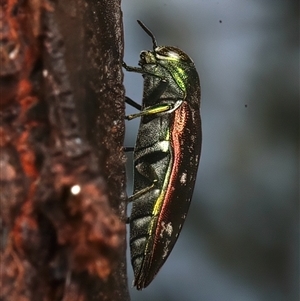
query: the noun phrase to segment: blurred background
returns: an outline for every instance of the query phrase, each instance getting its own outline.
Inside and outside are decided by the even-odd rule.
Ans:
[[[149,287],[142,291],[130,290],[133,301],[141,300],[170,301],[260,301],[299,300],[299,1],[221,0],[171,0],[159,1],[123,0],[125,35],[125,60],[128,65],[137,66],[140,50],[152,49],[151,40],[136,23],[137,18],[142,20],[155,34],[159,45],[169,45],[178,46],[192,57],[199,72],[202,89],[201,112],[203,125],[203,145],[196,185],[189,213],[179,239],[166,263]],[[125,72],[126,95],[140,103],[142,96],[142,75]],[[139,120],[126,122],[126,146],[134,146]],[[132,156],[128,154],[128,194],[132,194]],[[134,279],[128,255],[129,287]],[[135,112],[134,108],[127,106],[127,114]]]

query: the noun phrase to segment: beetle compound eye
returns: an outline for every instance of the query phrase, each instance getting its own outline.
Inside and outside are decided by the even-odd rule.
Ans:
[[[153,51],[142,51],[140,56],[139,67],[130,67],[123,63],[123,67],[128,71],[142,73],[144,80],[144,87],[141,111],[133,116],[141,118],[140,125],[134,150],[134,181],[133,194],[128,200],[133,202],[130,220],[130,242],[131,260],[134,272],[134,284],[139,291],[149,285],[166,260],[175,244],[187,214],[195,183],[197,172],[201,147],[200,90],[199,77],[194,65],[188,55],[178,48],[171,46],[156,46],[156,41],[154,35],[143,23],[139,22],[144,31],[152,38],[153,46]],[[140,107],[132,101],[134,108]]]

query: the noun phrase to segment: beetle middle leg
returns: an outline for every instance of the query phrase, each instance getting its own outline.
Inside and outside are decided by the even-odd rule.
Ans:
[[[125,102],[135,108],[140,111],[142,110],[142,106],[139,104],[135,102],[135,101],[128,97],[125,97]]]
[[[157,114],[167,112],[172,109],[173,109],[173,105],[169,103],[158,103],[150,107],[142,109],[142,107],[138,104],[129,98],[127,97],[125,100],[126,102],[136,108],[142,110],[138,113],[129,115],[125,117],[125,119],[130,120],[131,120],[138,117],[149,115]],[[159,83],[151,92],[143,102],[147,101],[147,99],[151,99],[152,101],[159,100],[161,96],[165,91],[169,84],[167,80],[163,79],[161,79]]]

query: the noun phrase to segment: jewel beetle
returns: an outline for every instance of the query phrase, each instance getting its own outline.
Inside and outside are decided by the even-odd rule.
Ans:
[[[140,55],[139,67],[132,67],[122,64],[126,71],[141,73],[144,79],[144,84],[142,105],[138,104],[129,98],[125,98],[127,103],[140,110],[140,112],[125,117],[129,120],[141,117],[136,143],[134,149],[134,175],[133,194],[129,199],[132,203],[131,215],[129,219],[130,227],[130,240],[131,260],[134,272],[134,285],[139,291],[149,285],[164,263],[172,250],[180,232],[188,211],[194,188],[200,156],[202,139],[200,109],[201,90],[199,77],[192,59],[180,49],[172,46],[158,46],[155,38],[151,31],[141,21],[137,21],[143,30],[152,38],[153,51],[142,51]]]

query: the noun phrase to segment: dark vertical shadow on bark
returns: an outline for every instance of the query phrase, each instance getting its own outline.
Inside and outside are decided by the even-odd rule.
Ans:
[[[66,48],[66,61],[73,89],[82,131],[95,150],[101,172],[107,183],[107,191],[111,205],[124,221],[126,216],[125,172],[124,165],[125,159],[123,153],[124,127],[124,97],[123,76],[121,65],[123,58],[123,33],[122,14],[119,0],[95,1],[79,0],[71,2],[60,1],[57,12],[57,19],[64,37]],[[95,287],[91,300],[129,300],[126,271],[126,240],[125,236],[122,253],[123,257],[116,267],[110,279],[101,287]]]

